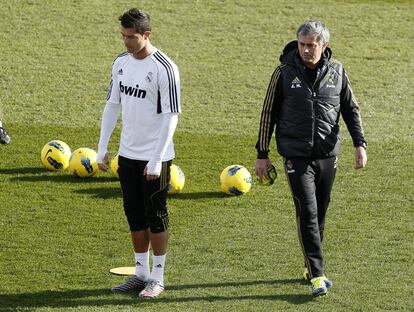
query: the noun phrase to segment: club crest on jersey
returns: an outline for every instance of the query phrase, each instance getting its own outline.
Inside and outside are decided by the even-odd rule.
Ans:
[[[298,77],[294,77],[296,78],[292,81],[291,86],[291,88],[301,88],[301,82],[299,78]]]
[[[121,93],[125,93],[125,95],[134,96],[132,97],[143,98],[143,100],[146,96],[146,91],[142,89],[139,89],[139,85],[138,84],[134,87],[129,86],[125,86],[121,83],[123,82],[121,80],[119,83],[119,88]]]
[[[148,83],[152,82],[153,78],[153,73],[151,72],[149,72],[145,78],[145,79]]]

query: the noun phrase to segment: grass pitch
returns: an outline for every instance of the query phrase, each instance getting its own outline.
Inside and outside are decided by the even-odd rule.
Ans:
[[[413,211],[414,139],[412,126],[414,69],[411,46],[414,5],[409,1],[325,1],[322,5],[309,1],[207,1],[142,1],[137,4],[124,1],[99,1],[13,0],[1,2],[0,20],[1,34],[0,108],[5,127],[11,133],[12,145],[0,147],[0,311],[131,311],[137,309],[167,311],[309,311],[320,310],[343,311],[412,311],[414,307],[413,278]],[[113,58],[123,50],[116,17],[135,4],[151,13],[154,29],[153,42],[177,63],[181,71],[183,112],[175,138],[177,158],[175,162],[186,173],[186,185],[183,192],[170,198],[171,235],[166,267],[166,291],[159,299],[143,302],[134,295],[114,295],[108,290],[124,279],[108,274],[111,267],[133,265],[133,258],[118,181],[108,173],[89,179],[76,179],[65,173],[51,173],[42,168],[39,157],[42,146],[52,139],[63,139],[73,150],[79,147],[97,148],[100,120]],[[347,130],[342,126],[343,145],[327,223],[325,249],[327,275],[335,284],[326,298],[314,300],[301,278],[302,258],[296,233],[294,209],[279,158],[273,150],[271,155],[279,174],[276,184],[268,188],[253,186],[249,193],[241,197],[227,197],[220,192],[219,177],[221,170],[231,164],[242,164],[253,174],[256,155],[254,147],[263,98],[272,72],[284,45],[293,38],[296,28],[305,18],[323,19],[331,31],[331,46],[335,57],[344,63],[359,101],[368,142],[368,167],[360,172],[353,169],[353,150]],[[115,154],[120,131],[117,127],[109,148]]]

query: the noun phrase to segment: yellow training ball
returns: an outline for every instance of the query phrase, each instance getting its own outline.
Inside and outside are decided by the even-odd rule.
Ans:
[[[58,140],[53,140],[45,144],[41,151],[41,161],[44,166],[48,169],[53,171],[57,171],[64,170],[68,167],[71,154],[70,148],[65,142]]]
[[[252,179],[251,175],[248,170],[244,167],[240,165],[232,165],[225,168],[222,172],[220,176],[221,189],[225,194],[232,195],[242,195],[246,193],[250,190],[252,183]]]
[[[70,173],[78,177],[82,177],[82,178],[94,176],[98,171],[97,159],[97,155],[95,151],[89,148],[79,148],[73,152],[70,158],[68,170],[70,171]]]
[[[118,172],[118,162],[119,156],[118,154],[111,160],[110,165],[111,171],[114,176],[119,177]]]
[[[170,179],[167,186],[168,192],[168,194],[174,194],[178,193],[183,189],[185,182],[185,177],[184,173],[181,169],[181,168],[176,165],[172,164],[170,167]]]

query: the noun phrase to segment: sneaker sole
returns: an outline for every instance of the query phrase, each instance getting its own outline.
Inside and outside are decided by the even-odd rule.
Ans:
[[[151,296],[147,295],[149,296],[140,295],[139,298],[144,299],[150,299],[157,298],[161,293],[161,292],[156,295]]]
[[[162,290],[155,294],[146,294],[148,295],[140,293],[138,296],[139,298],[146,299],[152,299],[158,297],[162,292],[163,294],[164,290],[163,288]]]
[[[328,291],[325,287],[325,290],[320,291],[322,292],[316,293],[312,293],[313,297],[318,297],[327,295]]]
[[[326,296],[327,294],[327,292],[322,292],[324,293],[314,294],[313,295],[314,298],[319,297]]]

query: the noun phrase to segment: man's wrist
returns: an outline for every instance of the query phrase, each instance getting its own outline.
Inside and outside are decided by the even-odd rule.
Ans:
[[[268,156],[269,152],[267,151],[257,151],[257,159],[266,159],[270,158]]]
[[[355,145],[355,147],[363,147],[366,151],[367,147],[367,143],[364,141],[365,142],[360,142]]]

